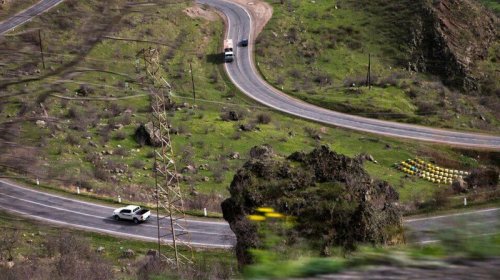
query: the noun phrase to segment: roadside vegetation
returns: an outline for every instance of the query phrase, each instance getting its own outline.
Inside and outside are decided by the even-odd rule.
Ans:
[[[230,279],[238,275],[236,262],[232,256],[232,252],[228,250],[198,250],[195,255],[194,263],[183,267],[180,273],[163,263],[157,261],[157,243],[127,240],[106,235],[58,228],[34,221],[12,216],[1,211],[2,218],[0,222],[0,271],[2,278],[7,280],[26,279],[89,279],[98,280],[121,279]],[[169,257],[173,256],[167,246],[162,246],[162,253]]]
[[[340,249],[331,248],[336,257],[321,257],[303,248],[284,248],[272,244],[268,249],[253,250],[256,263],[245,268],[243,274],[245,279],[272,279],[301,278],[325,275],[334,278],[336,274],[340,278],[344,272],[351,277],[360,278],[369,278],[374,276],[385,277],[389,274],[395,275],[396,279],[405,279],[416,276],[425,278],[430,277],[444,277],[448,274],[456,278],[458,270],[469,275],[487,275],[491,277],[497,274],[497,266],[499,262],[500,250],[500,235],[476,236],[469,236],[464,232],[449,232],[441,234],[440,242],[424,245],[410,245],[402,247],[377,247],[365,246],[350,254],[343,254]],[[383,271],[380,270],[379,266],[383,266]]]
[[[165,266],[153,261],[157,243],[127,240],[106,235],[58,228],[34,221],[21,218],[2,212],[0,240],[0,273],[4,279],[107,279],[233,279],[241,277],[245,279],[278,279],[298,277],[311,277],[319,275],[368,270],[379,265],[399,271],[421,269],[421,273],[438,273],[452,267],[457,271],[459,265],[472,266],[470,273],[486,273],[490,270],[495,271],[498,258],[500,254],[500,238],[499,234],[477,236],[465,226],[459,231],[447,231],[440,234],[441,243],[390,247],[360,246],[357,251],[346,254],[339,248],[331,247],[332,258],[321,256],[305,244],[294,246],[284,246],[276,234],[281,226],[269,223],[261,226],[261,232],[266,238],[265,247],[252,251],[256,261],[253,265],[246,266],[242,272],[238,271],[237,263],[232,251],[216,250],[198,250],[195,256],[195,263],[180,274]],[[480,271],[474,269],[473,262],[482,263]],[[168,254],[166,246],[161,249]]]
[[[151,169],[154,161],[153,149],[136,141],[133,136],[139,125],[151,121],[149,78],[145,72],[143,50],[153,47],[158,48],[162,75],[172,87],[174,105],[169,112],[177,166],[188,209],[220,213],[220,203],[228,194],[228,187],[234,173],[249,157],[248,152],[254,145],[269,144],[278,154],[287,155],[300,150],[308,151],[325,144],[335,151],[352,157],[364,153],[370,154],[378,163],[366,161],[365,167],[373,178],[386,180],[399,191],[401,201],[414,204],[432,199],[437,191],[450,186],[432,184],[417,178],[405,175],[390,167],[393,163],[417,156],[446,167],[466,170],[490,163],[493,156],[478,153],[411,141],[391,139],[330,127],[277,113],[251,101],[230,84],[223,71],[219,51],[223,30],[222,21],[206,7],[197,7],[193,13],[184,11],[194,3],[159,3],[150,7],[121,0],[105,1],[81,1],[69,0],[18,29],[14,35],[1,38],[0,98],[0,167],[4,175],[21,176],[34,183],[37,177],[42,185],[51,185],[72,192],[80,191],[97,197],[116,198],[119,194],[124,200],[147,203],[154,183]],[[41,28],[45,65],[44,70],[39,50],[38,34],[30,31],[35,26]],[[192,99],[190,63],[192,67],[197,101]],[[280,6],[275,9],[277,21],[285,15]],[[362,61],[364,54],[353,52],[353,60]],[[276,28],[276,19],[269,28]],[[313,6],[305,6],[312,12]]]
[[[411,29],[420,23],[415,17],[420,7],[419,1],[358,1],[352,0],[330,1],[306,1],[289,0],[285,1],[267,1],[273,4],[273,17],[257,39],[256,46],[256,60],[258,68],[267,81],[290,95],[326,108],[373,118],[378,118],[438,127],[498,133],[500,125],[498,111],[498,74],[492,69],[498,66],[498,39],[490,48],[490,55],[478,64],[476,70],[483,86],[480,94],[468,95],[458,90],[445,86],[439,77],[415,72],[417,61],[410,55],[418,46],[411,45],[413,33]],[[371,58],[371,90],[367,85],[369,54]],[[444,71],[444,63],[435,63],[433,71]],[[483,1],[487,6],[497,9],[496,1]]]
[[[15,1],[9,0],[11,1],[4,1],[0,2],[0,21],[2,21],[7,18],[14,15],[19,12],[31,6],[32,5],[38,1],[36,0],[13,0]]]

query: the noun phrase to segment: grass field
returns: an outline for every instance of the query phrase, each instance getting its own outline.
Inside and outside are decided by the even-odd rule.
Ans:
[[[499,2],[495,0],[480,0],[481,3],[483,3],[483,5],[495,12],[498,15],[500,15],[500,2]]]
[[[489,96],[468,96],[443,86],[438,78],[407,70],[412,60],[410,56],[411,26],[417,23],[414,15],[420,8],[418,1],[355,1],[351,0],[333,1],[301,1],[291,0],[282,5],[277,1],[269,1],[273,6],[273,17],[257,40],[256,47],[256,59],[259,69],[267,81],[287,93],[313,104],[344,112],[372,117],[439,127],[499,133],[499,117],[496,107],[488,105],[496,98]],[[366,87],[369,57],[371,62],[372,89]],[[491,67],[496,64],[489,59],[484,61]],[[491,75],[496,75],[494,71],[486,71]]]
[[[41,26],[45,49],[46,69],[42,69],[38,48],[37,36],[29,33],[3,40],[0,46],[8,55],[1,55],[0,62],[6,66],[0,69],[2,97],[0,116],[3,142],[12,144],[4,146],[0,162],[7,173],[25,175],[33,181],[36,176],[46,185],[54,185],[73,192],[78,185],[82,191],[102,196],[116,197],[120,195],[130,201],[147,202],[154,183],[151,170],[154,161],[152,148],[137,144],[132,136],[139,124],[150,121],[150,83],[144,69],[144,61],[141,50],[153,47],[159,49],[160,73],[173,87],[174,101],[183,107],[169,113],[172,127],[177,132],[172,135],[178,171],[189,165],[196,167],[197,171],[184,173],[181,185],[186,196],[187,207],[196,211],[206,207],[213,212],[220,212],[219,204],[228,194],[227,189],[234,173],[248,158],[248,150],[255,145],[270,144],[278,153],[286,155],[299,150],[310,150],[319,145],[328,145],[336,151],[352,157],[364,152],[372,155],[380,164],[367,162],[365,166],[374,178],[386,180],[396,187],[403,202],[419,201],[431,198],[436,191],[444,188],[413,177],[406,177],[390,166],[395,162],[419,156],[450,168],[469,169],[478,165],[474,153],[465,155],[460,151],[435,145],[385,138],[322,125],[278,113],[253,102],[235,89],[226,78],[220,63],[217,59],[223,31],[222,20],[212,21],[202,18],[192,19],[182,11],[191,3],[182,3],[150,7],[139,5],[125,7],[126,1],[114,0],[105,5],[99,1],[70,1],[63,3],[54,10],[36,19],[17,31],[28,30],[34,26]],[[414,107],[403,98],[391,100],[390,96],[405,96],[397,87],[388,87],[386,91],[376,88],[365,94],[391,112],[406,113]],[[189,67],[192,63],[197,100],[193,107]],[[236,111],[242,118],[237,121],[224,121],[228,111]],[[352,104],[363,106],[363,98],[349,99]],[[362,61],[363,52],[352,54],[354,60]],[[38,126],[35,120],[46,119],[46,125]],[[285,16],[276,8],[276,19]],[[337,102],[344,102],[346,97],[336,96]],[[239,153],[239,158],[231,159],[230,154]],[[252,128],[248,131],[241,130],[241,125]],[[320,135],[322,140],[314,140],[315,135]],[[346,65],[343,71],[350,72]],[[311,5],[308,12],[314,12]]]

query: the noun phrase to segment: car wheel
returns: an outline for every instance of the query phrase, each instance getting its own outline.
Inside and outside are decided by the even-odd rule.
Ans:
[[[134,218],[133,221],[136,225],[137,224],[139,223],[139,220],[136,218]]]
[[[121,218],[117,215],[115,215],[113,216],[114,220],[119,221],[120,219]]]

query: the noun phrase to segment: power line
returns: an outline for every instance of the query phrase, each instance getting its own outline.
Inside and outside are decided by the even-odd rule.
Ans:
[[[183,0],[175,2],[160,1],[160,3],[155,2],[155,3],[151,2],[137,3],[127,3],[121,8],[113,8],[109,11],[115,11],[119,12],[125,10],[132,13],[139,13],[147,15],[159,15],[156,13],[146,13],[142,10],[130,10],[130,8],[139,7],[143,7],[147,8],[152,7],[166,7],[169,5],[184,4],[187,2]],[[16,19],[36,19],[40,17],[50,17],[51,19],[56,18],[65,18],[63,19],[69,18],[65,15],[61,15],[55,14],[51,11],[47,11],[46,13],[40,14],[33,15],[33,14],[22,15],[23,11],[7,18],[2,22],[4,22]],[[71,15],[76,15],[80,14],[86,15],[91,14],[80,11],[72,11]],[[9,36],[9,34],[6,34],[2,36]],[[61,6],[65,4],[66,3],[62,3]]]
[[[176,95],[172,93],[172,97],[176,99],[180,99],[191,100],[196,101],[197,100],[203,103],[207,103],[228,106],[243,107],[248,108],[252,108],[269,111],[275,111],[274,109],[259,105],[242,104],[219,101],[200,98],[196,98],[196,100],[192,97]],[[136,95],[131,96],[115,97],[64,97],[56,94],[52,94],[54,97],[77,100],[98,101],[109,101],[114,100],[135,98],[142,97],[146,96],[151,94],[143,90],[135,90],[129,88],[128,91],[132,92],[141,93]],[[397,116],[406,115],[404,112],[399,113],[397,112],[356,112],[353,114],[364,116],[362,115],[371,116],[375,115],[380,116]],[[66,80],[62,80],[65,82],[74,83],[84,85],[91,84],[89,85],[101,86],[123,90],[123,88],[106,84],[95,83],[91,83],[80,81]],[[442,111],[436,110],[434,111],[424,111],[416,113],[417,116],[433,115]],[[188,93],[184,92],[183,95],[189,95]],[[411,117],[411,115],[408,115],[405,117]]]
[[[110,101],[124,99],[137,98],[147,96],[151,94],[145,91],[141,90],[128,89],[128,91],[132,92],[141,93],[132,96],[114,97],[66,97],[55,94],[51,94],[51,96],[72,100],[100,101]],[[268,111],[275,111],[274,109],[264,106],[260,105],[256,105],[233,103],[221,101],[212,100],[200,98],[196,98],[196,100],[203,103],[207,103],[228,106],[249,108],[253,108]],[[400,113],[396,112],[356,112],[353,114],[364,116],[362,115],[371,116],[375,115],[384,116],[384,115],[391,116],[396,116],[405,115],[404,111]],[[434,111],[425,111],[416,113],[418,116],[429,115],[433,115],[442,111],[436,110]],[[191,100],[196,101],[193,97],[176,95],[172,94],[171,96],[175,99]],[[96,85],[123,90],[122,88],[105,84],[99,84],[93,83],[90,85]],[[84,82],[74,81],[70,80],[66,82],[70,82],[83,85],[88,83]],[[185,95],[190,95],[184,92]],[[411,116],[405,116],[410,118]]]

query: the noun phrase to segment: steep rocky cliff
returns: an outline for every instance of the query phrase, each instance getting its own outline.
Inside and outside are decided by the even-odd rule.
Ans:
[[[349,250],[354,248],[357,243],[387,244],[401,242],[402,225],[400,212],[397,205],[398,195],[394,189],[385,182],[374,181],[363,168],[361,160],[351,158],[335,153],[324,146],[309,153],[297,152],[286,158],[275,155],[269,146],[253,147],[250,153],[251,158],[235,175],[230,186],[231,197],[222,202],[223,216],[229,223],[237,238],[236,253],[241,266],[252,262],[252,257],[248,250],[252,248],[259,248],[262,243],[255,223],[248,220],[247,215],[254,214],[257,207],[264,206],[272,207],[282,213],[296,218],[296,224],[281,237],[291,243],[298,239],[305,239],[322,253],[328,255],[330,246],[339,246]]]
[[[421,0],[420,8],[416,11],[414,24],[411,28],[410,50],[412,59],[411,65],[413,69],[422,72],[427,72],[438,75],[448,84],[472,93],[478,89],[478,74],[474,72],[476,62],[486,58],[488,54],[488,49],[497,38],[497,30],[499,23],[498,18],[492,13],[487,10],[476,0]]]

